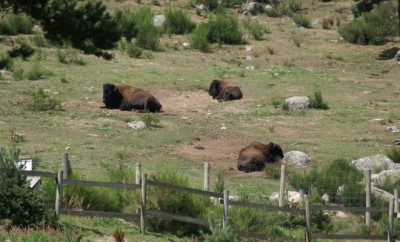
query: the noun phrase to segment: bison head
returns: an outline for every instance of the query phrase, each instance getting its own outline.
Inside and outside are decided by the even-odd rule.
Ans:
[[[103,84],[103,101],[106,107],[106,108],[111,109],[119,108],[120,105],[123,98],[118,89],[114,84],[110,84],[106,83],[107,84]]]
[[[275,162],[283,158],[284,158],[283,150],[282,150],[281,146],[272,142],[270,142],[267,146],[267,150],[269,151],[267,154],[267,161],[274,162]]]
[[[213,99],[215,99],[219,96],[220,92],[220,81],[218,80],[213,80],[211,84],[210,83],[209,91],[209,95],[213,97]]]

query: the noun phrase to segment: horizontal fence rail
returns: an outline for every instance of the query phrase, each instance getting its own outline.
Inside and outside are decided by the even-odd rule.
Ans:
[[[140,217],[140,214],[129,214],[112,212],[92,211],[77,210],[65,209],[61,209],[59,214],[77,216],[94,217],[98,217],[115,218],[120,218],[128,220],[137,219]]]
[[[123,189],[141,189],[141,186],[136,184],[116,183],[108,182],[90,181],[76,180],[62,179],[62,183],[68,185],[88,186],[101,187],[107,187]]]
[[[229,204],[230,205],[244,207],[252,208],[261,209],[269,211],[278,211],[290,213],[294,214],[305,215],[305,209],[292,208],[288,207],[279,207],[270,205],[262,204],[251,203],[247,202],[237,201],[231,201],[230,199]]]
[[[208,221],[206,220],[179,215],[153,210],[146,210],[146,214],[156,216],[156,217],[165,219],[169,220],[173,220],[183,222],[200,225],[207,226],[209,225]]]
[[[162,182],[148,180],[147,183],[149,185],[171,190],[187,192],[200,195],[213,197],[218,198],[223,198],[223,194],[196,189],[185,187],[174,185],[173,184],[161,183]]]
[[[387,236],[371,235],[349,235],[331,234],[313,234],[313,239],[328,239],[343,240],[347,239],[348,240],[387,240]]]

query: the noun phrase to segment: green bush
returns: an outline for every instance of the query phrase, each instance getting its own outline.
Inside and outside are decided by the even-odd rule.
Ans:
[[[57,57],[59,62],[63,64],[67,64],[71,63],[79,65],[85,65],[85,61],[81,58],[79,57],[79,53],[76,49],[70,48],[68,48],[64,50],[60,49],[57,50]]]
[[[32,40],[34,44],[38,47],[48,47],[49,45],[47,41],[43,35],[41,34],[35,34],[34,36],[33,34]]]
[[[256,40],[262,40],[264,33],[266,33],[268,30],[262,25],[257,21],[251,21],[250,19],[246,19],[243,23],[244,28],[247,29],[247,30],[252,37]]]
[[[191,35],[190,38],[190,40],[192,48],[197,49],[198,49],[204,52],[208,52],[210,47],[210,43],[208,39],[209,30],[210,30],[208,25],[204,23],[202,24],[200,24]]]
[[[137,23],[135,18],[135,14],[133,13],[129,10],[125,10],[117,9],[115,13],[115,18],[118,24],[119,28],[121,28],[123,38],[124,36],[129,43],[132,39],[132,38],[136,37],[139,31],[139,27]]]
[[[149,128],[154,127],[158,127],[160,122],[160,116],[157,114],[153,114],[149,112],[148,112],[144,115],[140,116],[141,121],[143,121],[146,125]]]
[[[13,66],[13,59],[7,54],[3,52],[0,52],[0,69],[2,69],[11,70]]]
[[[26,178],[26,176],[21,173],[21,167],[17,167],[16,163],[19,159],[20,150],[14,147],[7,152],[4,148],[0,148],[0,168],[4,168],[9,170],[0,173],[0,220],[9,219],[12,225],[24,227],[35,227],[46,220],[48,212],[42,199],[29,187],[29,183]]]
[[[180,9],[167,8],[164,13],[165,17],[164,29],[167,34],[187,34],[192,32],[196,27],[196,25],[184,11]]]
[[[53,75],[53,72],[47,69],[45,69],[36,62],[32,67],[31,69],[26,72],[26,76],[28,79],[29,80],[37,80],[42,79],[46,76],[50,76]]]
[[[208,39],[211,43],[226,44],[240,44],[244,42],[242,38],[243,34],[239,31],[239,27],[237,19],[235,17],[222,14],[218,14],[217,16],[208,21],[209,28]]]
[[[9,56],[15,58],[20,56],[24,60],[33,55],[35,51],[35,49],[31,47],[28,43],[24,42],[22,42],[22,43],[16,46],[14,46],[12,50],[8,52]]]
[[[365,191],[361,183],[364,176],[359,170],[343,159],[336,159],[327,166],[322,169],[318,170],[314,167],[311,171],[304,175],[296,174],[292,174],[289,178],[290,185],[296,190],[303,190],[307,193],[311,192],[312,188],[316,188],[317,196],[321,196],[326,193],[329,195],[331,202],[339,202],[347,206],[355,205],[359,206],[365,203]],[[343,186],[343,190],[340,196],[340,201],[337,193],[339,187]]]
[[[32,31],[33,27],[33,24],[31,20],[28,16],[24,14],[19,14],[17,15],[13,14],[9,14],[4,17],[0,23],[0,34],[5,35],[29,34],[30,34],[34,31]]]
[[[323,18],[322,23],[322,25],[323,29],[327,29],[328,30],[332,28],[334,24],[334,19],[331,17],[327,18]]]
[[[83,50],[86,53],[94,53],[100,49],[109,49],[114,48],[117,42],[121,37],[122,33],[115,18],[111,16],[103,2],[98,0],[90,1],[68,0],[70,1],[48,1],[44,9],[38,9],[43,13],[37,17],[45,33],[47,38],[57,43],[62,44],[70,43],[72,47]]]
[[[225,189],[225,173],[221,170],[217,172],[217,178],[214,184],[213,191],[217,193],[223,193]]]
[[[392,148],[386,151],[386,156],[392,160],[392,161],[396,163],[400,163],[400,148],[394,147],[392,147]]]
[[[398,30],[396,13],[395,8],[392,2],[384,2],[378,6],[370,12],[366,13],[361,17],[353,20],[350,24],[344,25],[339,28],[339,33],[343,38],[345,40],[351,43],[364,45],[367,44],[381,44],[385,42],[388,36],[394,36],[398,34]]]
[[[209,219],[209,227],[211,234],[203,233],[205,232],[201,231],[202,239],[202,241],[207,242],[239,242],[240,238],[236,235],[235,235],[234,231],[229,224],[224,228],[223,228],[221,223],[216,221],[216,219]]]
[[[56,111],[60,111],[62,110],[61,103],[60,101],[46,94],[42,88],[39,88],[37,92],[33,92],[31,93],[32,97],[32,102],[28,102],[28,110],[33,111],[48,111],[52,110]]]
[[[148,6],[140,8],[137,12],[136,11],[134,16],[137,23],[139,27],[139,29],[138,33],[136,37],[136,42],[137,46],[145,49],[152,50],[157,50],[159,47],[160,38],[161,34],[159,29],[153,25],[153,17],[154,15],[149,6]]]
[[[13,77],[16,80],[22,80],[24,77],[24,70],[21,68],[14,68],[12,69]]]
[[[154,186],[150,186],[147,192],[148,196],[147,205],[147,209],[154,210],[158,210],[163,212],[177,214],[197,218],[206,218],[207,209],[211,206],[211,201],[208,197],[195,195],[185,192],[162,189]],[[201,227],[197,225],[169,220],[160,219],[153,217],[148,217],[147,224],[151,230],[162,232],[167,231],[179,236],[184,235],[197,234]],[[189,180],[185,177],[178,176],[175,172],[168,172],[164,171],[156,174],[151,175],[149,179],[160,182],[172,184],[185,187],[190,187]]]
[[[292,18],[294,22],[297,26],[307,28],[311,28],[311,24],[310,19],[302,14],[294,14],[293,13]]]
[[[314,96],[313,100],[311,97],[311,107],[317,109],[325,109],[323,110],[329,109],[329,107],[323,100],[322,95],[320,91],[316,91],[318,92],[314,92]]]
[[[135,44],[133,43],[129,43],[127,44],[127,48],[126,50],[129,57],[134,58],[139,58],[142,54],[142,49]]]

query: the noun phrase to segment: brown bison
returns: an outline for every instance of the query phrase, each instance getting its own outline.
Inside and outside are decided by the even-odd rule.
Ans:
[[[103,101],[106,109],[119,109],[124,111],[137,110],[141,110],[149,112],[160,112],[162,106],[159,102],[154,96],[147,92],[139,88],[134,87],[127,85],[117,85],[107,83],[103,85]]]
[[[227,80],[213,80],[209,88],[209,95],[213,97],[213,99],[217,99],[219,101],[226,101],[240,99],[244,96],[243,95],[239,87],[233,81]]]
[[[252,142],[251,144],[245,147],[240,151],[238,159],[237,166],[238,170],[247,172],[254,171],[260,171],[264,169],[266,163],[273,163],[284,157],[283,151],[279,145],[272,142],[266,144],[258,142]]]

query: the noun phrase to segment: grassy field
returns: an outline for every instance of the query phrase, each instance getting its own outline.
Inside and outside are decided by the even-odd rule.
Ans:
[[[336,25],[330,30],[322,29],[322,18],[329,17],[341,20],[342,25],[349,21],[351,1],[338,1],[325,3],[316,1],[305,1],[302,6],[304,13],[312,22],[312,29],[298,28],[289,17],[271,18],[265,15],[250,18],[237,14],[239,21],[249,18],[253,21],[257,21],[269,30],[260,41],[253,40],[244,28],[246,45],[212,45],[210,53],[205,53],[182,46],[189,41],[189,36],[162,36],[161,49],[155,52],[145,51],[144,58],[134,59],[118,49],[113,50],[115,58],[109,62],[91,55],[78,54],[84,65],[60,63],[57,56],[59,49],[52,47],[37,47],[36,54],[27,60],[16,59],[13,66],[22,69],[26,73],[33,69],[41,69],[47,73],[40,80],[16,80],[5,72],[0,77],[0,145],[6,147],[16,144],[21,150],[23,156],[39,157],[41,161],[36,170],[55,171],[61,166],[62,153],[69,153],[72,169],[90,180],[106,180],[104,165],[114,165],[118,151],[127,154],[131,168],[139,161],[145,172],[169,170],[188,176],[193,181],[194,187],[202,187],[203,162],[211,162],[213,180],[219,170],[226,173],[226,185],[233,193],[268,194],[278,189],[278,181],[266,179],[263,172],[247,174],[241,173],[236,169],[236,161],[239,150],[251,141],[274,142],[280,144],[285,152],[297,150],[304,152],[312,158],[310,166],[322,166],[339,157],[349,161],[374,154],[383,154],[400,135],[386,130],[389,126],[400,126],[400,67],[398,63],[383,56],[387,51],[400,48],[398,36],[382,46],[353,45],[343,41],[338,34]],[[140,120],[146,114],[102,109],[102,87],[103,83],[128,84],[148,90],[158,98],[163,106],[163,112],[157,115],[160,120],[159,127],[143,130],[133,130],[126,125],[127,121]],[[273,100],[282,100],[294,96],[313,96],[316,91],[321,91],[324,100],[329,106],[328,110],[311,109],[306,111],[289,112],[273,105]],[[242,100],[219,103],[206,94],[212,79],[232,79],[241,86],[244,96]],[[32,112],[26,106],[32,102],[32,93],[40,88],[61,102],[64,111]],[[148,3],[158,15],[168,6],[183,7],[197,23],[208,20],[196,15],[195,10],[186,8],[184,2],[174,1],[161,1],[161,6],[155,6],[144,0],[140,5],[132,1],[107,1],[111,9],[123,6],[135,9]],[[0,52],[11,49],[8,37],[0,37]],[[194,144],[203,145],[204,150],[195,149]],[[158,241],[155,236],[145,241]],[[101,231],[106,234],[111,231]]]

